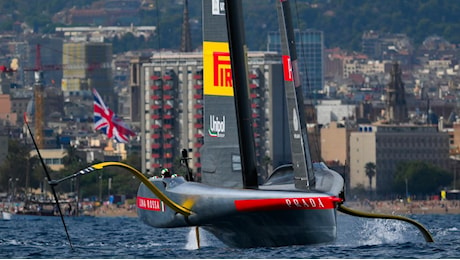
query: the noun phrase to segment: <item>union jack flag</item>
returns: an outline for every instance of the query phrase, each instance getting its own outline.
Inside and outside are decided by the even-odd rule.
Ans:
[[[129,136],[135,136],[135,133],[119,118],[115,114],[112,110],[105,105],[102,99],[96,89],[93,89],[94,103],[94,116],[95,130],[99,130],[106,134],[108,138],[114,138],[118,142],[127,143],[129,140]]]

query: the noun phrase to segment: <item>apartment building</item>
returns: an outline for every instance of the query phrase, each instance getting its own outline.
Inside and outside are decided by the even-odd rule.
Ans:
[[[205,136],[206,120],[203,115],[203,53],[170,53],[164,52],[155,54],[148,59],[142,58],[131,60],[131,71],[132,119],[136,118],[135,113],[139,112],[142,141],[142,171],[149,174],[153,174],[162,167],[173,168],[175,162],[181,155],[181,149],[188,149],[190,159],[189,164],[196,173],[200,174],[202,168],[200,149],[203,145]],[[286,122],[284,92],[281,59],[278,54],[271,52],[250,52],[248,56],[249,70],[249,82],[254,133],[259,171],[265,177],[271,172],[272,168],[290,161],[289,151],[290,147],[288,139],[278,137],[288,131]],[[270,167],[263,163],[270,160]]]
[[[352,188],[362,185],[367,189],[376,190],[380,195],[391,190],[396,169],[398,163],[405,161],[425,161],[447,170],[449,169],[449,136],[447,132],[439,132],[436,126],[407,125],[360,125],[357,131],[350,133],[350,186]],[[365,165],[369,162],[375,163],[376,167],[376,175],[370,188],[369,186],[369,180],[365,172]]]

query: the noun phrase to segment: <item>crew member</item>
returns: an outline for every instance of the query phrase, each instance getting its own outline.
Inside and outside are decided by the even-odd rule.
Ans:
[[[161,174],[162,178],[172,178],[177,177],[177,174],[170,174],[172,173],[168,170],[170,169],[164,168],[161,170]]]

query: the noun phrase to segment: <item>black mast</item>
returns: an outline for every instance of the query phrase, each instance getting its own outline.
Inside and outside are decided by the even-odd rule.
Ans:
[[[232,73],[233,87],[237,120],[239,140],[239,145],[243,178],[243,187],[247,188],[258,189],[258,181],[256,165],[255,146],[250,104],[247,57],[247,50],[243,22],[242,4],[241,0],[225,0],[225,7],[227,26]]]

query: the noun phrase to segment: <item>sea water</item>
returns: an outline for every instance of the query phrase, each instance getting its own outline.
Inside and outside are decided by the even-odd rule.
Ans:
[[[242,249],[228,247],[204,230],[199,229],[199,250],[195,228],[160,229],[149,227],[136,218],[118,217],[65,217],[66,222],[73,249],[71,249],[59,217],[42,217],[14,215],[11,221],[0,221],[0,258],[148,258],[314,258],[460,258],[460,215],[408,215],[410,217],[424,225],[434,237],[435,243],[427,243],[417,228],[407,223],[395,220],[368,219],[354,217],[338,213],[338,236],[335,242],[319,245]]]

